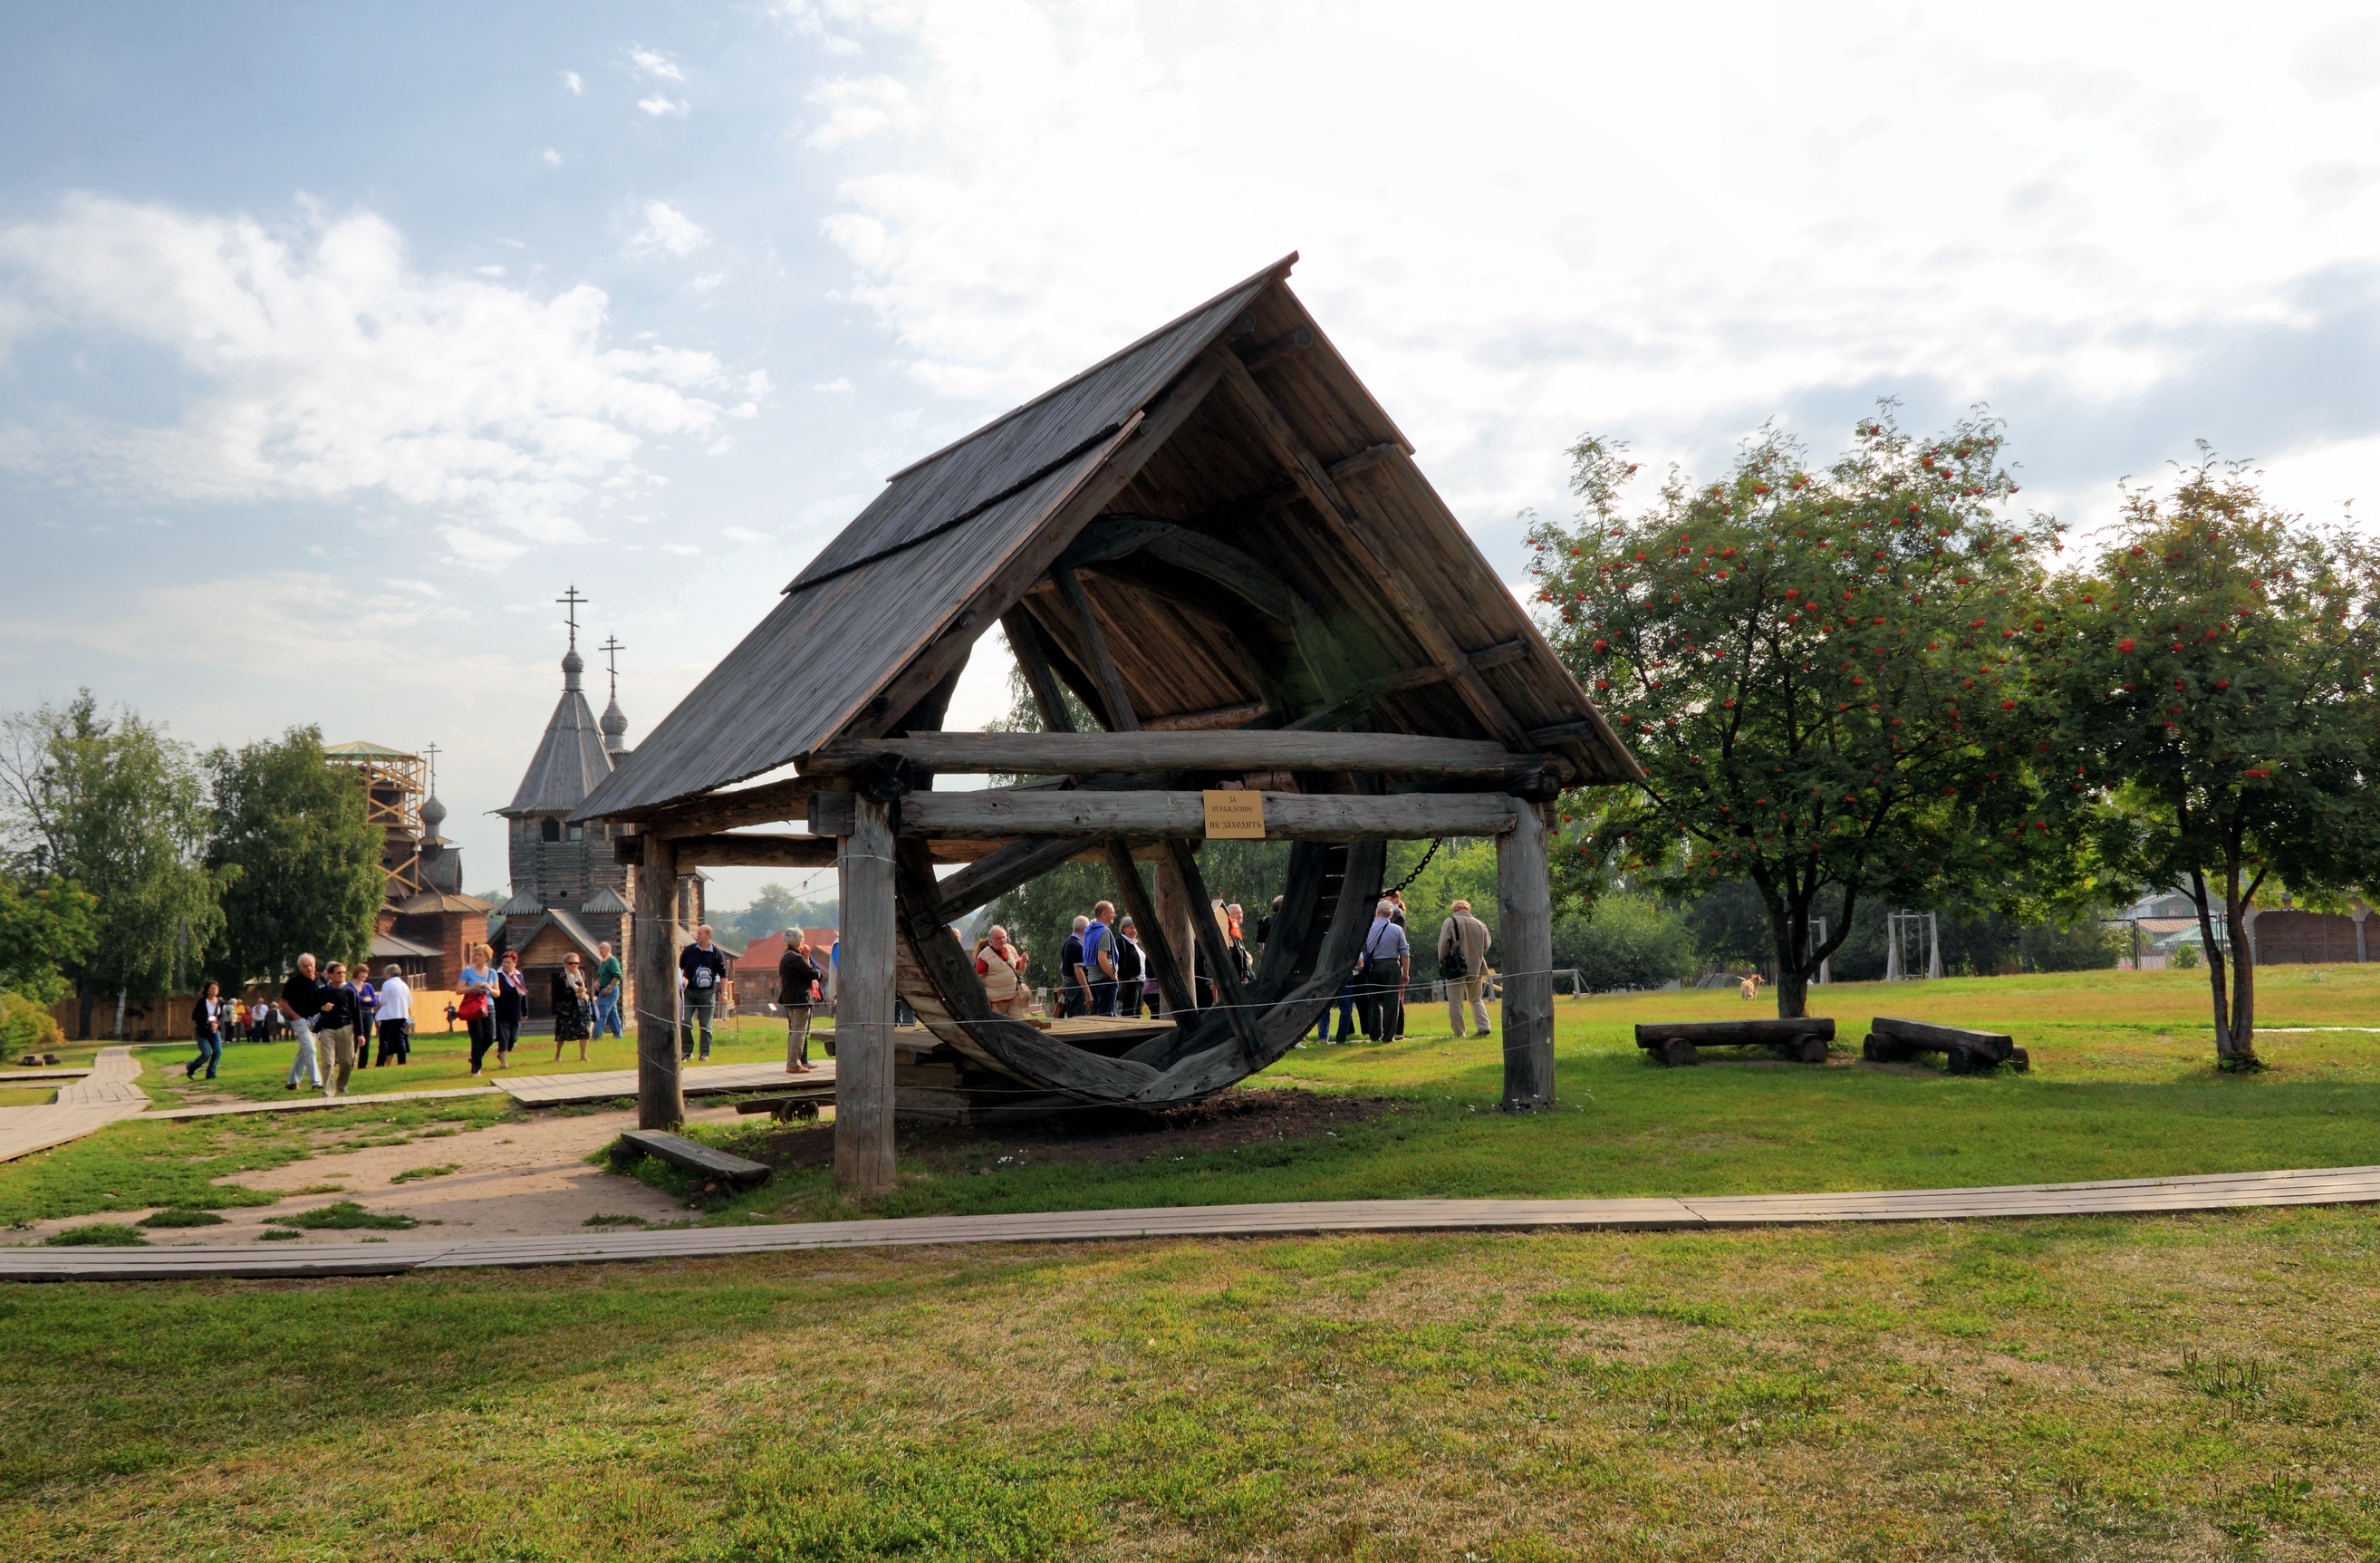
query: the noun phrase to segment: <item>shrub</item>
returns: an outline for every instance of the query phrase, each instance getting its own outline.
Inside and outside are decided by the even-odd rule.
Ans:
[[[1600,898],[1589,915],[1558,917],[1551,932],[1555,969],[1576,968],[1585,987],[1597,992],[1627,987],[1654,988],[1689,975],[1696,962],[1695,939],[1682,917],[1643,896],[1621,894]]]
[[[0,991],[0,1052],[12,1059],[26,1053],[51,1050],[64,1042],[63,1033],[45,1007],[20,993]]]
[[[343,1200],[320,1208],[292,1215],[265,1218],[267,1225],[295,1229],[322,1230],[377,1229],[406,1230],[419,1225],[416,1218],[403,1214],[371,1212],[351,1200]]]
[[[2192,944],[2184,943],[2174,946],[2171,952],[2170,963],[2175,969],[2189,970],[2196,969],[2200,963],[2198,946]]]
[[[188,1228],[224,1224],[224,1218],[210,1211],[183,1207],[168,1207],[155,1212],[138,1222],[138,1226],[150,1229]]]

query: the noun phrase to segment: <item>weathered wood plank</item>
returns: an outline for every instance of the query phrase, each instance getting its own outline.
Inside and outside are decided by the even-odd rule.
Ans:
[[[683,932],[677,921],[677,870],[672,843],[666,836],[646,835],[642,860],[633,872],[634,916],[628,942],[634,976],[632,995],[638,1055],[638,1127],[651,1131],[674,1131],[685,1121],[684,1099],[681,1088],[678,1027],[678,962]]]
[[[1001,789],[969,793],[916,794],[904,801],[900,828],[903,834],[1038,837],[1115,836],[1140,840],[1204,837],[1204,801],[1199,793],[1116,793]],[[1262,794],[1269,839],[1336,841],[1430,839],[1444,836],[1488,837],[1512,830],[1524,806],[1500,794],[1409,794],[1378,797],[1266,793]]]
[[[934,913],[941,921],[953,921],[1087,851],[1098,849],[1101,843],[1090,837],[1016,840],[939,883]]]
[[[756,1186],[768,1181],[772,1171],[767,1165],[710,1147],[672,1133],[638,1130],[624,1132],[620,1137],[624,1144],[688,1171],[719,1179],[739,1187]]]
[[[1764,1046],[1775,1048],[1780,1055],[1806,1063],[1824,1063],[1836,1031],[1835,1021],[1828,1016],[1787,1019],[1767,1018],[1706,1022],[1665,1022],[1640,1024],[1635,1027],[1636,1044],[1666,1065],[1682,1066],[1698,1063],[1698,1046]]]
[[[1524,804],[1515,808],[1513,829],[1497,838],[1500,925],[1497,935],[1507,974],[1500,979],[1504,1078],[1501,1108],[1510,1113],[1551,1109],[1555,1098],[1552,992],[1551,906],[1545,815],[1542,806]]]
[[[1518,767],[1533,771],[1547,763],[1542,755],[1512,753],[1497,743],[1407,734],[1290,730],[1228,730],[1112,733],[937,733],[829,744],[804,759],[806,774],[847,774],[890,756],[941,773],[1081,774],[1104,771],[1166,770],[1234,772],[1271,770],[1355,771],[1405,776],[1502,781]]]
[[[1132,702],[1093,606],[1076,574],[1062,567],[1052,573],[1075,618],[1077,629],[1091,658],[1093,674],[1099,683],[1103,704],[1113,730],[1136,731],[1138,727]],[[950,735],[936,733],[932,737],[946,737]]]
[[[895,962],[894,846],[890,806],[854,795],[853,828],[844,841],[839,866],[839,973],[836,1024],[838,1109],[835,1126],[835,1184],[846,1198],[873,1198],[894,1187],[893,977]]]
[[[1871,1061],[1899,1061],[1923,1051],[1942,1051],[1949,1073],[1963,1073],[1990,1070],[2002,1063],[2011,1063],[2021,1071],[2029,1067],[2029,1054],[2014,1045],[2011,1036],[1936,1024],[1880,1015],[1873,1019],[1872,1033],[1863,1044],[1863,1057]]]
[[[1142,936],[1140,945],[1160,983],[1160,1012],[1171,1014],[1196,1008],[1190,985],[1181,965],[1175,961],[1172,941],[1158,937],[1161,925],[1156,903],[1140,876],[1128,846],[1118,839],[1105,843],[1110,867],[1126,908]]]

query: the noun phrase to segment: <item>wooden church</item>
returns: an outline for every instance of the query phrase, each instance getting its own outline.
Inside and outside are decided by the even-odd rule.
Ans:
[[[637,962],[648,992],[670,991],[678,940],[671,887],[698,864],[839,865],[842,900],[836,1143],[838,1184],[862,1195],[892,1186],[893,1110],[966,1116],[1098,1104],[1154,1109],[1197,1100],[1275,1062],[1306,1031],[1352,969],[1380,891],[1388,840],[1492,836],[1498,842],[1507,1109],[1530,1111],[1553,1101],[1548,812],[1561,789],[1638,779],[1636,764],[1414,463],[1411,446],[1286,285],[1293,255],[889,479],[885,491],[788,585],[774,610],[571,813],[571,825],[609,828],[636,870]],[[1111,861],[1166,995],[1164,1024],[1077,1038],[995,1013],[950,928],[954,920],[1062,862],[1090,853]],[[1283,903],[1254,977],[1240,985],[1207,907],[1196,848],[1209,832],[1292,842]],[[976,643],[999,624],[1050,729],[1032,734],[943,733],[943,711]],[[675,1041],[646,1004],[640,1010],[641,1117],[660,1128],[681,1118]],[[1225,989],[1210,1008],[1193,1003],[1193,941]],[[981,772],[1026,781],[953,792],[937,778]],[[896,988],[923,1027],[895,1037]],[[1066,693],[1095,717],[1097,731],[1073,732]],[[1135,861],[1156,857],[1152,889]]]

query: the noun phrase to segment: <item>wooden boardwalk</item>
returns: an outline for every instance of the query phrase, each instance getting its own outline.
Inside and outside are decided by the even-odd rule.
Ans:
[[[327,1097],[312,1091],[285,1099],[211,1104],[146,1112],[145,1119],[169,1121],[267,1113],[302,1112],[397,1102],[494,1095],[492,1084],[428,1090],[354,1094]]]
[[[1568,1230],[1717,1230],[1853,1221],[1913,1221],[2102,1214],[2159,1214],[2266,1206],[2380,1203],[2380,1166],[2053,1184],[1838,1193],[1592,1200],[1390,1200],[1142,1208],[587,1233],[576,1236],[310,1246],[293,1252],[201,1246],[120,1249],[19,1247],[0,1249],[0,1280],[108,1280],[393,1274],[419,1270],[705,1257],[820,1249],[1186,1237],[1260,1237],[1351,1232]]]
[[[524,1106],[555,1106],[635,1097],[638,1072],[632,1069],[559,1074],[506,1075],[492,1083]],[[797,1086],[803,1088],[832,1087],[835,1078],[833,1060],[819,1060],[808,1074],[788,1074],[781,1060],[717,1065],[688,1065],[681,1071],[682,1092],[688,1097]]]
[[[0,1109],[0,1163],[83,1137],[108,1123],[144,1112],[150,1101],[136,1083],[141,1067],[127,1045],[101,1048],[87,1073],[61,1085],[52,1105]]]

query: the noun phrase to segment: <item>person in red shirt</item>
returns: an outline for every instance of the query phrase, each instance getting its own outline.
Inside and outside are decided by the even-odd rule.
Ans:
[[[1021,949],[1010,943],[1005,927],[993,926],[976,948],[975,970],[995,1012],[1021,1019],[1030,1012],[1031,993],[1021,978],[1028,959]]]

